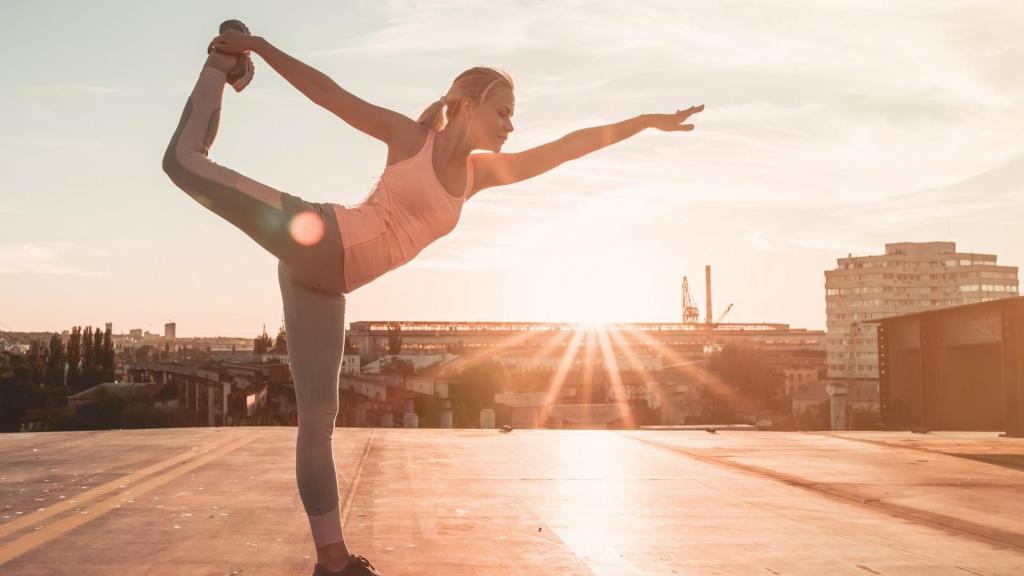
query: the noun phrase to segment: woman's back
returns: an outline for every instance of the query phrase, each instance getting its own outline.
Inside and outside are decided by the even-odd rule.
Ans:
[[[363,202],[352,207],[334,206],[344,247],[345,284],[348,292],[409,261],[426,246],[454,229],[460,217],[462,205],[472,187],[473,175],[471,158],[466,159],[466,183],[460,196],[455,197],[446,190],[437,177],[433,164],[433,146],[437,132],[429,130],[425,143],[414,156],[386,167],[375,187]]]

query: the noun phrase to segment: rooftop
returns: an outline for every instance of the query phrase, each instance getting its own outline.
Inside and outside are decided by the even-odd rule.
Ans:
[[[587,431],[517,430],[507,434],[486,430],[337,429],[334,454],[339,469],[347,540],[352,550],[368,557],[384,575],[753,574],[815,575],[828,574],[1012,574],[1024,564],[1024,441],[985,433],[787,433],[736,431]],[[293,477],[295,428],[207,428],[0,434],[0,570],[6,575],[310,574],[313,547]]]

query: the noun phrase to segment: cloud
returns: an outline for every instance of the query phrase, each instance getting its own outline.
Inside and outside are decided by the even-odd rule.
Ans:
[[[885,210],[879,211],[874,215],[878,224],[896,227],[906,224],[919,223],[930,220],[934,221],[953,220],[962,223],[968,221],[988,221],[1010,217],[1017,221],[1024,210],[1024,153],[1010,161],[999,166],[947,185],[888,197]]]
[[[140,91],[111,86],[107,86],[84,84],[62,84],[55,87],[56,89],[78,91],[97,96],[120,95],[133,95],[140,94]]]
[[[106,257],[106,252],[101,249],[92,248],[64,242],[43,242],[24,244],[0,244],[0,276],[41,275],[82,276],[106,276],[106,273],[84,269],[79,264],[84,257]]]
[[[56,93],[63,94],[74,93],[85,94],[97,97],[114,96],[139,95],[143,93],[139,90],[113,86],[78,83],[56,83],[52,84],[39,85],[29,88],[29,92],[42,93]]]
[[[1004,80],[1018,76],[1012,55],[1024,52],[1010,22],[1023,5],[999,1],[981,9],[967,1],[934,2],[912,0],[895,7],[880,2],[848,5],[776,2],[725,5],[654,0],[635,3],[556,1],[546,2],[480,2],[467,0],[447,3],[444,10],[408,1],[382,2],[378,9],[384,24],[320,53],[419,58],[425,70],[468,54],[501,54],[516,78],[520,102],[510,151],[544,143],[580,128],[613,122],[638,113],[668,111],[685,104],[704,102],[709,107],[697,120],[697,131],[685,137],[646,134],[595,155],[561,167],[545,179],[563,183],[569,174],[595,194],[616,192],[631,184],[663,190],[661,201],[674,206],[834,205],[861,199],[884,203],[891,196],[928,188],[978,172],[1001,160],[1020,138],[1016,128],[1024,118],[1022,83]],[[490,205],[494,214],[513,215],[508,206]]]
[[[428,252],[409,263],[409,267],[436,270],[486,270],[528,267],[550,258],[553,253],[583,255],[606,254],[620,246],[625,238],[635,237],[658,222],[675,221],[679,218],[662,203],[655,201],[657,193],[644,188],[626,189],[610,194],[592,190],[558,192],[558,185],[549,183],[531,183],[518,186],[514,192],[502,190],[486,190],[469,202],[457,232],[439,242]],[[473,203],[481,205],[482,210],[478,210]]]
[[[78,140],[70,139],[46,139],[32,138],[19,143],[24,146],[39,148],[68,149],[74,150],[79,149],[97,149],[109,145],[105,142],[97,139],[82,139]]]

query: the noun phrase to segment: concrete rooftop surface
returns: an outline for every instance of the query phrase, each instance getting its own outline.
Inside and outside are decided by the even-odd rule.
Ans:
[[[670,431],[452,430],[337,428],[334,456],[339,468],[347,542],[352,550],[369,558],[384,575],[857,575],[1024,575],[1024,439],[999,438],[996,433],[912,433],[890,432],[811,433]],[[294,479],[295,428],[248,427],[0,434],[0,575],[311,575],[314,550]]]

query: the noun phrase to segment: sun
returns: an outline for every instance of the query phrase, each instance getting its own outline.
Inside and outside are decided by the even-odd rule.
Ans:
[[[608,323],[601,321],[577,321],[575,324],[575,330],[579,332],[600,331],[607,331]]]

